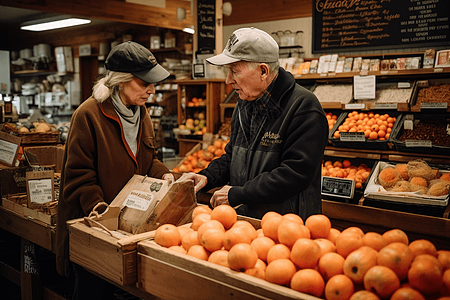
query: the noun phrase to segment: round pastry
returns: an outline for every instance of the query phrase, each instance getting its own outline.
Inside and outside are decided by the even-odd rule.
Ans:
[[[433,173],[434,175],[433,179],[438,179],[440,178],[442,174],[440,173],[439,169],[435,168],[432,168]]]
[[[396,183],[402,179],[399,173],[392,167],[387,167],[380,172],[378,176],[378,182],[386,189],[393,187]]]
[[[449,193],[449,188],[450,184],[449,183],[444,181],[440,181],[432,185],[428,191],[428,195],[435,196],[441,196],[448,195]]]
[[[395,165],[395,170],[401,175],[404,180],[409,180],[409,177],[407,168],[407,164],[403,163],[400,163]]]
[[[412,177],[410,180],[411,185],[416,185],[426,187],[428,187],[428,181],[421,177]]]
[[[414,160],[407,163],[408,174],[410,178],[415,177],[421,177],[429,181],[433,179],[435,175],[432,169],[425,161],[421,160]]]
[[[391,190],[393,192],[411,192],[411,187],[409,182],[405,180],[400,180],[395,184]]]
[[[428,193],[428,187],[426,187],[424,186],[411,184],[410,187],[411,185],[411,192],[415,192],[419,191],[424,195]]]

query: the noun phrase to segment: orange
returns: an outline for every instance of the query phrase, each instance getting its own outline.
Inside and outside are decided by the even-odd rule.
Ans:
[[[225,228],[228,229],[237,221],[237,214],[234,208],[229,205],[219,205],[214,208],[211,213],[211,220],[216,220],[222,223]]]
[[[370,140],[374,140],[378,139],[378,135],[376,131],[372,131],[371,133],[370,131],[369,138]],[[378,127],[378,125],[374,125],[376,124],[372,125],[371,129],[374,130],[376,130]]]
[[[211,220],[211,215],[207,213],[200,213],[194,218],[192,222],[191,227],[194,230],[198,230],[199,227],[204,223]]]
[[[376,232],[367,232],[363,237],[363,239],[364,245],[368,246],[372,248],[377,251],[381,250],[381,249],[387,245],[387,241],[382,237],[382,235]]]
[[[244,229],[250,237],[251,239],[252,240],[256,238],[258,234],[256,231],[256,230],[250,222],[243,220],[237,220],[231,228],[235,228],[237,227],[244,228]]]
[[[330,252],[325,254],[321,257],[320,258],[318,262],[318,270],[320,274],[321,274],[325,281],[327,281],[333,276],[339,274],[343,274],[343,267],[345,259],[340,255],[334,252]]]
[[[303,269],[298,271],[292,276],[290,286],[293,289],[300,292],[309,294],[314,296],[319,297],[323,294],[325,286],[325,282],[321,276],[316,270],[310,269]]]
[[[252,276],[258,278],[265,280],[266,280],[265,270],[259,269],[261,268],[253,267],[255,268],[251,268],[244,271],[244,273]]]
[[[265,262],[267,261],[267,255],[270,248],[274,246],[275,242],[271,239],[263,236],[264,237],[258,237],[252,241],[250,245],[251,245],[253,249],[257,252],[258,256],[258,258]]]
[[[337,237],[338,237],[341,232],[337,229],[336,228],[332,228],[331,227],[330,232],[327,238],[327,239],[331,241],[335,244],[336,242]]]
[[[192,220],[195,219],[196,216],[202,213],[204,213],[211,214],[212,210],[211,208],[205,205],[199,205],[195,207],[192,212]]]
[[[225,232],[219,229],[211,228],[203,232],[201,239],[201,243],[204,248],[211,252],[213,252],[222,249],[223,245],[223,239]]]
[[[262,229],[263,228],[260,228],[256,230],[257,234],[257,237],[263,237],[264,235]]]
[[[351,166],[351,164],[350,160],[346,160],[348,159],[342,161],[342,163],[344,168],[347,168]]]
[[[225,230],[223,226],[219,221],[215,220],[210,220],[205,222],[201,225],[200,226],[197,231],[198,233],[198,238],[200,245],[202,242],[202,236],[205,231],[209,229],[217,229],[223,232],[225,232]]]
[[[193,231],[188,233],[183,236],[182,241],[182,247],[188,251],[191,246],[195,245],[199,245],[201,244],[198,239],[198,233],[197,231]]]
[[[290,259],[300,268],[315,268],[321,255],[321,249],[319,245],[313,240],[304,238],[299,238],[294,244],[291,250]]]
[[[283,218],[294,221],[298,222],[302,225],[304,225],[304,221],[303,220],[299,215],[292,213],[288,213],[283,215]]]
[[[438,251],[437,252],[437,258],[440,264],[442,265],[444,270],[450,269],[450,251],[448,250],[440,250]]]
[[[168,249],[178,252],[182,254],[186,254],[187,252],[183,247],[176,245],[177,246],[172,246],[168,247]]]
[[[349,232],[345,233],[342,232],[338,237],[336,241],[336,252],[341,255],[345,258],[353,251],[359,248],[364,245],[363,239],[363,235],[356,233]]]
[[[395,242],[401,242],[407,245],[409,244],[409,239],[406,233],[403,231],[399,229],[391,229],[393,230],[386,231],[386,232],[382,234],[383,238],[387,241],[388,244]]]
[[[275,244],[275,245],[271,247],[267,253],[267,263],[270,263],[275,260],[283,258],[290,258],[291,252],[291,251],[286,245],[282,244]]]
[[[210,252],[206,250],[203,246],[199,245],[192,245],[187,251],[187,255],[189,255],[197,258],[203,260],[207,261],[209,257],[210,253]]]
[[[334,276],[329,279],[325,286],[325,298],[328,300],[347,300],[351,297],[354,292],[354,286],[352,280],[344,274],[339,274]]]
[[[261,227],[262,227],[266,220],[267,220],[275,216],[282,216],[282,215],[274,211],[270,211],[266,213],[265,213],[261,219],[261,223],[260,221]]]
[[[443,286],[443,273],[438,261],[435,257],[428,254],[422,254],[415,257],[408,272],[408,281],[412,287],[420,292],[425,295],[432,295],[440,292],[440,291]]]
[[[377,265],[378,266],[374,266],[367,271],[364,277],[364,285],[365,289],[369,291],[373,291],[381,298],[389,298],[396,290],[400,288],[400,282],[396,274],[390,269],[386,267]]]
[[[395,291],[394,294],[391,296],[390,300],[425,300],[425,297],[417,291],[412,288],[408,287],[402,287]]]
[[[233,246],[239,243],[243,243],[250,244],[252,240],[251,237],[246,229],[242,227],[233,227],[225,232],[223,239],[223,245],[226,250],[230,250]]]
[[[229,250],[228,257],[228,263],[230,268],[234,270],[243,272],[248,269],[252,268],[255,266],[258,259],[258,256],[255,250],[248,244],[244,243],[240,243],[235,245]]]
[[[447,269],[443,274],[443,279],[444,285],[446,289],[448,294],[450,295],[450,269]]]
[[[178,229],[175,225],[171,224],[164,224],[162,225],[156,229],[154,237],[154,241],[158,244],[164,247],[176,246],[181,245],[181,236]]]
[[[209,256],[208,261],[222,266],[227,267],[229,268],[228,261],[228,251],[223,249],[212,252]]]
[[[429,254],[433,256],[437,256],[437,250],[434,244],[432,243],[428,240],[423,239],[419,239],[419,240],[412,241],[409,245],[409,247],[416,256],[422,254]]]
[[[364,232],[361,228],[354,226],[350,226],[352,227],[349,227],[341,231],[343,232],[340,232],[345,234],[348,233],[355,233],[361,236],[362,237],[364,236]]]
[[[281,285],[288,285],[292,277],[297,271],[295,266],[293,262],[289,259],[281,258],[283,259],[278,259],[269,263],[266,268],[265,272],[265,276],[267,281]]]
[[[264,235],[270,238],[276,242],[278,242],[278,228],[280,224],[284,221],[284,219],[280,214],[279,216],[275,216],[271,217],[264,222],[261,227],[262,227]]]
[[[279,242],[289,247],[292,247],[296,240],[300,238],[309,238],[310,236],[309,230],[306,226],[301,224],[298,222],[286,219],[285,219],[278,225],[278,230],[277,237]],[[270,220],[266,222],[266,226],[271,221]],[[275,218],[271,219],[274,220]]]
[[[310,230],[311,236],[312,239],[323,238],[327,238],[330,232],[331,226],[331,222],[328,217],[322,214],[315,214],[317,215],[312,215],[308,217],[305,221],[305,226]]]
[[[183,226],[179,227],[178,228],[178,229],[182,238],[184,237],[184,235],[188,233],[194,231],[191,228]]]
[[[336,247],[334,243],[327,239],[323,238],[319,238],[314,240],[320,247],[321,249],[321,255],[322,257],[325,253],[332,252],[336,252]]]
[[[343,273],[347,276],[356,284],[362,284],[363,282],[364,276],[369,269],[377,264],[377,256],[378,252],[372,248],[367,246],[363,246],[358,249],[350,253],[346,258],[343,267]]]
[[[350,298],[349,300],[380,300],[380,298],[375,294],[369,291],[364,290],[360,290],[360,291],[355,292]]]
[[[383,266],[387,267],[394,271],[399,279],[402,280],[406,278],[408,273],[409,268],[414,258],[414,254],[408,246],[403,243],[399,242],[395,242],[389,244],[378,252],[377,259],[377,264]]]

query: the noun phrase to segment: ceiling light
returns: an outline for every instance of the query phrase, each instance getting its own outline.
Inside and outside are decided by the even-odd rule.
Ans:
[[[31,22],[22,23],[21,28],[22,30],[37,31],[42,31],[55,29],[87,24],[92,21],[87,19],[71,18],[65,18],[67,19],[53,20],[49,19],[35,20]]]
[[[182,31],[183,31],[190,34],[194,34],[195,32],[194,28],[186,27],[187,28],[183,28]]]

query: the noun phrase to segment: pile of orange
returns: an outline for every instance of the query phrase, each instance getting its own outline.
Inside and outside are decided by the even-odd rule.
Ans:
[[[335,138],[340,138],[340,132],[364,132],[365,138],[371,140],[387,140],[389,137],[396,120],[396,117],[390,115],[386,113],[382,114],[371,112],[365,112],[351,111],[347,116],[347,117],[334,133],[333,136]]]
[[[193,222],[180,227],[168,224],[163,225],[156,230],[154,239],[156,243],[182,253],[260,278],[273,283],[285,286],[297,291],[330,300],[385,299],[397,300],[408,299],[421,299],[448,300],[450,296],[450,250],[438,250],[429,240],[421,239],[410,242],[406,233],[398,229],[389,230],[383,233],[365,232],[358,227],[350,227],[340,231],[332,226],[331,222],[325,215],[319,214],[311,216],[304,221],[297,215],[293,214],[282,215],[272,211],[265,214],[260,222],[261,228],[256,230],[248,221],[238,220],[235,210],[227,205],[221,205],[211,210],[208,206],[199,206],[194,209],[192,216]]]
[[[196,173],[206,168],[211,161],[219,157],[225,153],[225,147],[229,140],[223,141],[225,140],[218,139],[213,142],[213,144],[209,145],[206,150],[201,149],[191,154],[186,157],[181,165],[176,167],[171,170],[176,173],[181,173],[192,172]]]
[[[331,131],[331,130],[335,124],[337,120],[337,117],[339,116],[332,114],[334,113],[328,112],[326,114],[326,119],[327,117],[329,127],[329,131]]]
[[[198,97],[193,97],[188,101],[187,106],[192,107],[205,106],[206,104],[206,103],[205,99]]]
[[[357,166],[352,164],[350,160],[346,159],[342,161],[338,160],[334,161],[328,160],[322,162],[322,176],[326,176],[350,179],[355,181],[355,188],[361,188],[363,183],[367,180],[370,174],[371,168],[364,164],[360,164]]]

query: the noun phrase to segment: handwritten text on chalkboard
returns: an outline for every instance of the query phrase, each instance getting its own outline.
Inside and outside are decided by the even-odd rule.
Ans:
[[[450,44],[450,0],[315,0],[313,10],[313,52],[324,52],[332,50],[348,50],[367,47],[380,49],[394,46],[405,47],[419,46],[423,44],[428,46],[442,44]]]

